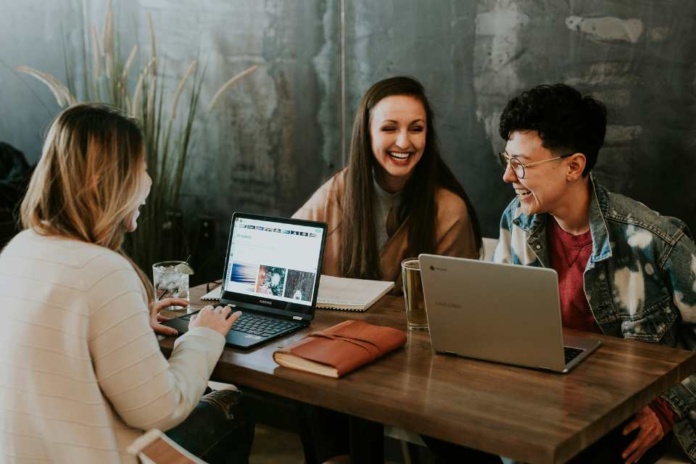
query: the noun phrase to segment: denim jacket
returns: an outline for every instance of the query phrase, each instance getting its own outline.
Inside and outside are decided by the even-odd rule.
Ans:
[[[584,272],[584,292],[594,317],[603,333],[607,335],[676,347],[696,351],[696,247],[686,225],[678,219],[660,215],[638,202],[618,194],[610,193],[591,178],[590,183],[591,196],[589,214],[593,250]],[[550,268],[546,230],[547,221],[552,219],[549,214],[525,215],[520,208],[519,201],[516,197],[508,206],[502,215],[499,242],[494,255],[494,261],[506,263]],[[696,462],[696,373],[665,392],[662,396],[678,414],[674,429],[675,434],[692,461]]]

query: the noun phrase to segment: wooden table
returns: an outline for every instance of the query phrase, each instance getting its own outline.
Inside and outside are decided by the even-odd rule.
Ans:
[[[619,424],[666,389],[696,371],[696,355],[692,352],[611,337],[591,335],[602,340],[602,346],[569,374],[557,374],[461,358],[432,354],[428,332],[410,332],[405,347],[341,379],[331,379],[280,367],[272,361],[274,349],[296,342],[311,330],[320,330],[349,318],[361,319],[374,324],[406,328],[402,297],[386,296],[364,314],[318,310],[310,328],[248,352],[226,348],[212,376],[213,380],[228,382],[320,406],[530,463],[549,463],[564,462]],[[198,302],[205,290],[203,286],[191,289],[191,302]],[[170,353],[174,338],[163,338],[160,343],[164,352]],[[573,331],[572,335],[587,336]]]

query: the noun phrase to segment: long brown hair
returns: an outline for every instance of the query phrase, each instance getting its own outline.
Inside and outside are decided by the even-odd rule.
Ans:
[[[420,253],[434,252],[435,243],[436,209],[434,192],[438,186],[449,190],[462,198],[466,205],[474,231],[476,245],[480,249],[482,245],[479,223],[475,210],[463,188],[441,157],[434,121],[434,115],[422,85],[415,78],[400,76],[379,81],[367,90],[361,101],[354,121],[344,200],[342,207],[342,236],[341,271],[343,276],[373,279],[381,278],[381,269],[376,239],[373,211],[374,195],[373,170],[378,168],[371,148],[370,125],[371,110],[383,99],[390,96],[403,95],[415,98],[423,105],[426,115],[426,143],[422,157],[416,166],[403,192],[403,199],[399,212],[399,223],[409,218],[408,231],[408,256],[416,256]]]
[[[153,299],[153,291],[146,274],[123,253],[121,248],[126,230],[125,221],[137,206],[140,168],[145,156],[143,134],[135,121],[123,115],[116,109],[100,104],[77,104],[61,112],[51,124],[44,145],[41,158],[36,167],[21,205],[21,221],[24,228],[30,228],[40,234],[50,236],[62,236],[102,246],[118,252],[130,261],[145,287],[149,302]]]

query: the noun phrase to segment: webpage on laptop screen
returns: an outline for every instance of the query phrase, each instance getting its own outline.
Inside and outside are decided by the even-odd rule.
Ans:
[[[246,295],[259,296],[311,306],[315,282],[318,277],[319,256],[321,251],[322,229],[303,225],[286,224],[243,218],[236,218],[229,252],[227,274],[225,280],[225,290]]]

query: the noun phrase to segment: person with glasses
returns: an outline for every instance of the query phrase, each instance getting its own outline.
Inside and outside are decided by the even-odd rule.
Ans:
[[[608,191],[591,175],[606,133],[606,109],[602,103],[566,85],[558,84],[534,87],[509,101],[500,119],[499,134],[506,141],[505,150],[499,156],[504,169],[503,180],[512,186],[515,196],[502,215],[499,242],[494,255],[496,262],[553,268],[558,274],[563,326],[569,328],[688,349],[696,349],[696,246],[685,223],[675,218],[662,216],[635,200]],[[652,463],[661,458],[674,434],[693,461],[696,455],[696,375],[692,375],[660,396],[570,462]]]

